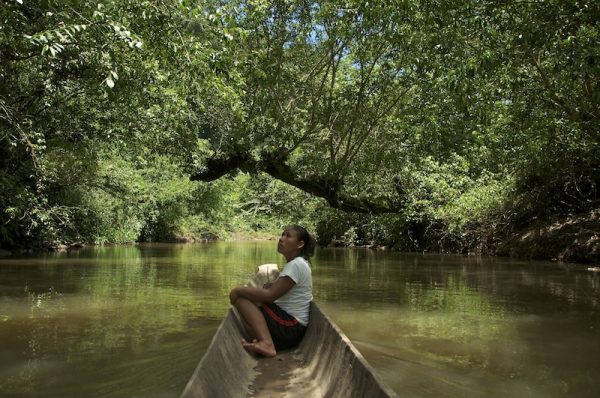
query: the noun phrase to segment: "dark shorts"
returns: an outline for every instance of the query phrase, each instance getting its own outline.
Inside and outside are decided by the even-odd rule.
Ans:
[[[264,303],[260,308],[265,319],[276,349],[277,350],[293,348],[299,344],[305,333],[306,327],[299,323],[298,320],[274,303]]]

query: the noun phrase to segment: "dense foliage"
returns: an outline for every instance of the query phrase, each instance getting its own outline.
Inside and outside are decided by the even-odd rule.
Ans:
[[[385,243],[408,249],[431,247],[458,249],[537,219],[584,212],[598,207],[600,174],[600,3],[593,1],[498,2],[488,1],[328,1],[266,0],[144,1],[116,0],[98,2],[6,1],[0,11],[0,247],[51,246],[71,242],[120,242],[224,237],[234,232],[272,231],[293,220],[310,225],[323,241],[339,240],[346,244]]]

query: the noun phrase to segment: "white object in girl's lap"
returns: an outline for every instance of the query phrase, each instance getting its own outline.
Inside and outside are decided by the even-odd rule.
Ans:
[[[279,273],[278,265],[273,263],[263,264],[257,267],[257,272],[251,276],[245,286],[248,286],[258,288],[266,287],[273,283],[278,277],[280,272]]]

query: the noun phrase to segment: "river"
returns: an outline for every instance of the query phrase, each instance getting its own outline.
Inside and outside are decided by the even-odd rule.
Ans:
[[[386,382],[403,397],[600,397],[600,275],[583,267],[544,262],[519,261],[502,258],[386,252],[363,249],[319,248],[312,263],[315,300],[349,337]],[[222,242],[206,244],[146,244],[133,246],[93,247],[67,253],[0,259],[0,397],[178,397],[206,348],[228,307],[227,295],[231,287],[243,283],[259,263],[283,263],[274,241],[258,242]]]

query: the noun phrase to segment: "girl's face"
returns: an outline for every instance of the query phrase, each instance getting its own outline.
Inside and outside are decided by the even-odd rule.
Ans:
[[[279,239],[277,248],[278,252],[284,255],[288,261],[292,259],[299,254],[301,250],[304,246],[304,241],[299,241],[298,239],[297,232],[291,227],[287,227],[282,233],[281,237]]]

